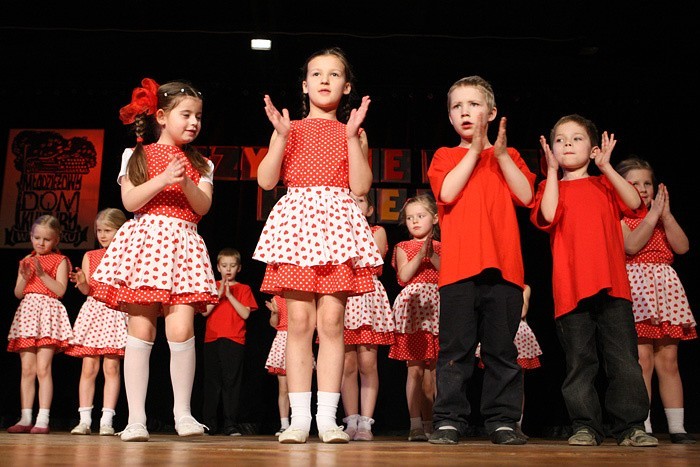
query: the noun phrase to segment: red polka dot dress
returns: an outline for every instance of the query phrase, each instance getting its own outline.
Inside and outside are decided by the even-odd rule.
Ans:
[[[288,323],[286,300],[279,296],[274,296],[273,299],[277,305],[278,311],[278,323],[276,327],[277,331],[269,352],[265,366],[269,374],[282,375],[286,375],[286,358],[285,360]]]
[[[199,313],[205,311],[207,303],[218,304],[218,296],[211,263],[206,245],[197,231],[197,224],[202,217],[192,210],[180,186],[176,184],[165,188],[135,213],[135,217],[123,224],[115,236],[91,279],[91,288],[94,298],[104,302],[112,308],[120,309],[125,304],[144,304],[161,303],[165,305],[192,304]],[[173,155],[183,151],[176,146],[153,144],[145,146],[149,179],[164,171]],[[201,176],[188,162],[185,172],[195,184],[199,183]],[[123,157],[127,159],[132,155],[128,149]],[[122,173],[125,173],[126,162],[122,162]],[[214,165],[209,161],[210,170]]]
[[[696,323],[683,286],[672,264],[674,257],[661,223],[657,223],[647,244],[636,255],[626,255],[626,266],[631,288],[634,314],[638,336],[653,339],[658,339],[668,336],[675,339],[688,340],[697,338]],[[633,230],[639,226],[643,219],[624,218],[624,222]]]
[[[31,270],[31,277],[27,282],[23,291],[24,295],[15,313],[8,335],[8,352],[18,352],[30,348],[54,346],[57,352],[63,351],[67,347],[72,336],[71,323],[65,307],[58,296],[48,289],[35,272],[34,258],[38,258],[42,268],[50,277],[55,279],[59,266],[63,261],[67,261],[68,270],[72,269],[69,258],[57,252],[41,255],[31,254],[19,262],[28,264]]]
[[[522,368],[527,370],[534,369],[541,367],[539,356],[543,353],[535,336],[532,330],[524,319],[521,319],[514,341],[518,351],[517,362]],[[476,351],[476,357],[479,361],[478,366],[484,368],[483,362],[480,359],[480,344],[478,344]]]
[[[262,292],[278,295],[291,290],[325,294],[344,292],[352,296],[374,290],[372,268],[383,264],[366,219],[355,202],[349,195],[347,135],[345,124],[335,120],[313,118],[292,121],[281,170],[281,178],[288,192],[274,205],[261,234],[252,258],[268,264],[261,288]]]
[[[70,341],[70,346],[65,350],[66,355],[78,357],[107,355],[123,357],[127,336],[128,315],[121,311],[110,308],[104,303],[99,301],[88,295],[80,310],[73,326],[73,337]],[[89,262],[89,276],[90,278],[106,251],[106,247],[86,252]]]
[[[375,287],[373,291],[361,295],[348,297],[344,318],[344,344],[349,345],[357,345],[361,344],[372,345],[390,345],[394,343],[394,314],[385,289],[378,277],[382,274],[382,266],[373,268],[373,281]],[[371,228],[372,235],[383,227],[374,224]],[[388,249],[388,245],[381,254],[383,259]]]
[[[416,273],[407,284],[399,280],[399,284],[404,287],[395,299],[393,306],[395,325],[395,343],[390,347],[389,358],[408,361],[421,360],[425,361],[436,360],[438,355],[439,312],[438,271],[428,258],[424,258]],[[417,255],[423,243],[417,240],[408,240],[395,245],[392,265],[396,270],[396,250],[401,249],[405,252],[409,261]],[[441,243],[433,239],[433,248],[435,253],[441,255]]]

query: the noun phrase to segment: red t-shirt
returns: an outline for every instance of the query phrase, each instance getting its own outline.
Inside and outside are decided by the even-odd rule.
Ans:
[[[226,338],[241,344],[245,344],[246,322],[237,312],[225,294],[220,299],[218,303],[207,318],[204,342],[206,343],[214,341],[221,338]],[[233,297],[245,306],[249,307],[251,312],[259,308],[256,302],[251,289],[248,285],[240,283],[234,283],[230,288]],[[221,282],[220,280],[216,282],[217,291]]]
[[[623,216],[632,217],[645,217],[647,210],[643,202],[638,209],[633,211],[626,206],[606,176],[590,176],[582,179],[559,182],[559,200],[553,221],[547,224],[540,214],[540,208],[546,180],[539,184],[535,200],[535,205],[531,212],[531,220],[535,226],[550,234],[550,243],[553,263],[552,276],[555,318],[560,317],[576,308],[580,300],[590,297],[605,289],[610,296],[631,300],[630,286],[625,264],[624,241],[620,222]]]
[[[441,201],[439,196],[445,177],[469,151],[466,147],[444,147],[437,150],[431,162],[428,172],[429,181],[438,206],[442,251],[438,286],[442,287],[476,275],[488,268],[498,268],[505,280],[524,288],[524,272],[518,223],[514,206],[523,206],[508,187],[495,157],[493,147],[483,150],[467,183],[456,199],[449,204]],[[535,177],[515,148],[508,148],[508,154],[527,178],[534,192]]]

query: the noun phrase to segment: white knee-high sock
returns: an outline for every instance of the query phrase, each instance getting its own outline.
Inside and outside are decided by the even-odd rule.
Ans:
[[[170,363],[171,382],[172,382],[174,401],[173,413],[176,424],[181,417],[191,415],[191,396],[195,373],[196,362],[195,339],[193,337],[183,342],[168,342],[171,354]]]
[[[316,422],[319,433],[322,433],[331,429],[337,428],[336,417],[340,393],[334,393],[321,391],[317,391],[317,405]]]
[[[311,392],[289,392],[289,396],[291,413],[291,419],[290,428],[299,429],[308,432],[310,431],[312,417],[311,414]]]
[[[150,358],[153,342],[147,342],[132,336],[127,336],[127,340],[125,348],[124,366],[124,379],[128,405],[129,410],[128,423],[140,423],[145,426],[147,421],[145,408],[145,404],[148,386],[150,363]]]

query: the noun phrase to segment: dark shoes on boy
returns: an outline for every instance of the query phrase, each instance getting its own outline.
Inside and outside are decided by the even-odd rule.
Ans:
[[[491,433],[490,436],[492,443],[502,445],[522,445],[527,443],[527,437],[519,432],[511,428],[506,428],[504,429],[496,430]]]
[[[428,442],[432,444],[458,444],[459,438],[459,432],[455,429],[450,428],[448,429],[437,429],[429,435]]]

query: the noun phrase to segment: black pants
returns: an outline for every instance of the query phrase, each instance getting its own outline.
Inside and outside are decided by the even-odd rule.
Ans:
[[[217,433],[219,425],[219,414],[218,410],[220,401],[223,408],[223,433],[233,429],[238,421],[238,413],[242,380],[245,346],[226,338],[221,338],[213,342],[204,343],[203,353],[204,357],[203,423],[209,427],[211,433]]]
[[[439,341],[440,347],[436,370],[437,384],[437,395],[433,410],[433,421],[435,428],[449,424],[465,434],[471,409],[467,396],[467,385],[474,372],[476,345],[481,342],[481,358],[484,365],[484,374],[481,401],[481,413],[484,418],[486,431],[490,433],[503,426],[514,427],[521,416],[523,395],[521,367],[517,364],[517,348],[513,342],[519,325],[523,302],[522,290],[516,286],[503,280],[497,272],[487,271],[470,279],[440,287],[440,316]]]

